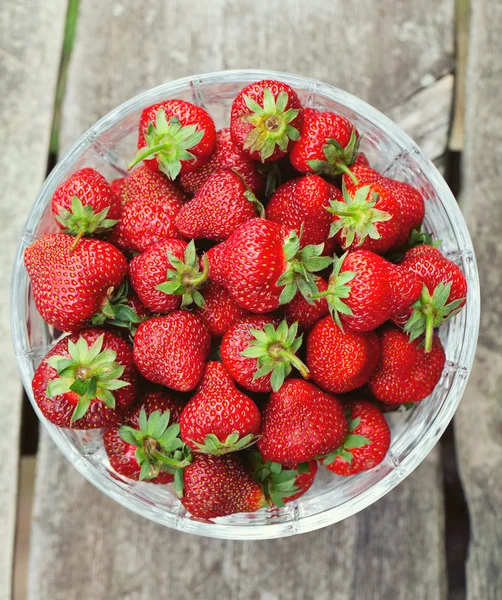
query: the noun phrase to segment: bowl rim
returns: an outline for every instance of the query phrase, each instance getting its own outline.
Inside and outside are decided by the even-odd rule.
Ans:
[[[56,427],[44,418],[34,400],[28,371],[19,365],[25,353],[21,340],[25,335],[23,328],[25,315],[22,285],[16,285],[16,277],[12,276],[11,291],[11,326],[14,346],[24,386],[37,415],[64,456],[89,482],[115,501],[144,517],[175,529],[215,538],[243,540],[250,539],[270,539],[312,531],[342,520],[359,512],[385,495],[413,471],[426,457],[435,445],[451,420],[463,395],[474,358],[479,327],[480,309],[479,281],[473,246],[463,215],[449,187],[432,162],[397,124],[366,102],[343,90],[312,78],[279,71],[256,69],[237,69],[198,74],[171,81],[142,92],[114,108],[86,131],[63,155],[44,182],[27,217],[14,264],[13,275],[23,268],[23,251],[34,239],[32,233],[38,224],[37,209],[50,189],[71,162],[98,137],[126,116],[143,108],[151,102],[152,96],[171,95],[189,89],[195,90],[199,84],[218,83],[246,83],[267,79],[276,79],[311,93],[318,93],[342,103],[382,129],[388,137],[408,150],[428,171],[427,178],[441,198],[443,208],[450,219],[454,219],[460,226],[458,243],[472,256],[463,340],[460,354],[464,371],[455,402],[444,402],[423,437],[399,464],[398,468],[386,474],[374,485],[352,498],[336,506],[311,515],[298,517],[291,508],[292,520],[278,523],[254,523],[251,519],[247,525],[218,522],[187,521],[160,509],[145,511],[145,503],[134,496],[116,492],[105,485],[106,480],[98,469],[89,467],[83,458]],[[470,343],[466,343],[465,332],[468,322],[473,328]],[[439,415],[442,415],[440,426],[433,426]]]

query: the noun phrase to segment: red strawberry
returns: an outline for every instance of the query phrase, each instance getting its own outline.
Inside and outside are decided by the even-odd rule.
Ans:
[[[175,224],[181,234],[189,238],[222,241],[228,238],[239,225],[248,220],[258,216],[264,216],[264,208],[254,195],[247,187],[239,175],[232,170],[221,170],[211,175],[200,188],[194,197],[182,207],[175,220]]]
[[[334,261],[333,272],[329,279],[327,291],[312,295],[313,298],[325,297],[335,322],[341,327],[347,327],[354,331],[369,331],[375,329],[413,303],[421,294],[421,284],[417,277],[372,252],[364,250],[359,250],[349,253]]]
[[[341,193],[337,188],[317,175],[310,175],[289,181],[279,187],[272,196],[266,208],[266,215],[269,220],[282,224],[289,230],[300,232],[300,228],[303,226],[302,234],[300,242],[302,247],[311,244],[324,244],[323,255],[330,255],[334,252],[336,243],[333,238],[328,239],[333,218],[327,211],[330,206],[330,200],[341,199]]]
[[[296,294],[289,304],[284,306],[284,316],[288,324],[298,323],[298,327],[299,331],[309,331],[320,319],[329,314],[329,308],[328,303],[325,297],[317,298],[312,305],[300,294]],[[328,283],[322,278],[316,275],[315,282],[320,294],[328,289]]]
[[[393,194],[387,187],[375,183],[354,185],[348,188],[343,183],[343,200],[331,200],[328,211],[334,215],[330,233],[342,248],[352,250],[359,248],[372,251],[379,254],[384,254],[396,245],[401,232],[400,213],[400,207]]]
[[[437,336],[433,337],[430,352],[426,352],[419,339],[410,342],[408,335],[396,327],[388,326],[381,332],[381,353],[380,362],[370,379],[369,384],[371,390],[376,399],[382,402],[394,404],[403,403],[418,402],[432,393],[441,376],[445,363],[445,354],[441,342]]]
[[[361,397],[359,397],[344,405],[349,425],[348,434],[344,441],[342,446],[327,456],[321,461],[323,465],[336,474],[344,476],[353,475],[373,468],[380,464],[385,457],[390,446],[391,438],[389,427],[381,411],[372,403]]]
[[[259,484],[255,482],[247,472],[238,457],[234,455],[214,456],[203,454],[197,454],[190,465],[183,470],[183,480],[178,486],[178,493],[182,493],[181,503],[194,517],[202,519],[210,519],[242,512],[253,512],[265,506],[266,502],[263,492]]]
[[[181,436],[184,442],[194,451],[217,455],[240,450],[249,446],[256,442],[260,427],[261,418],[259,410],[255,403],[245,394],[238,390],[225,366],[218,362],[208,362],[206,368],[205,373],[196,393],[188,403],[182,412],[180,420]]]
[[[344,393],[360,387],[369,380],[378,363],[380,351],[379,339],[376,333],[371,331],[366,332],[344,331],[329,317],[325,317],[314,326],[307,339],[307,356],[306,360],[313,381],[326,391],[334,393]]]
[[[420,297],[413,306],[395,317],[395,322],[404,327],[405,331],[410,334],[410,339],[413,340],[425,333],[425,349],[427,353],[431,349],[433,329],[457,314],[465,303],[467,291],[467,283],[465,277],[459,267],[450,260],[443,256],[437,248],[427,245],[421,245],[407,251],[401,263],[401,268],[419,278],[424,286]]]
[[[281,507],[286,503],[293,501],[305,494],[312,485],[318,469],[317,461],[315,460],[283,468],[281,464],[270,461],[265,461],[259,452],[255,451],[250,451],[245,454],[246,461],[250,466],[250,472],[253,477],[262,487],[269,505]]]
[[[234,300],[225,287],[209,279],[202,292],[204,302],[202,306],[195,309],[195,312],[199,314],[210,333],[214,337],[221,338],[232,325],[250,314],[244,309]]]
[[[176,99],[161,102],[144,109],[140,119],[138,139],[138,151],[134,159],[129,166],[129,170],[140,161],[145,160],[148,167],[154,170],[160,170],[173,180],[179,175],[194,171],[208,160],[215,146],[216,134],[214,123],[209,114],[202,108],[186,101]]]
[[[241,151],[236,147],[231,138],[230,128],[220,129],[216,134],[216,144],[215,149],[209,160],[195,171],[180,176],[180,184],[187,193],[195,194],[210,176],[219,171],[226,169],[230,169],[237,172],[242,178],[246,186],[255,194],[259,195],[263,192],[265,185],[265,176],[255,161],[251,160]]]
[[[154,391],[146,394],[142,400],[141,405],[137,406],[127,414],[121,425],[107,428],[104,433],[104,446],[112,468],[118,473],[132,480],[145,480],[155,484],[167,484],[174,480],[173,469],[185,466],[186,454],[183,443],[179,437],[179,420],[183,406],[172,396],[162,391]]]
[[[367,157],[364,153],[357,153],[356,157],[352,166],[353,167],[357,166],[358,167],[360,166],[369,167],[370,165],[369,161]],[[345,178],[345,173],[344,176]]]
[[[329,264],[330,258],[320,256],[323,250],[322,246],[308,246],[302,249],[296,232],[288,233],[285,228],[278,224],[261,218],[256,218],[246,222],[239,226],[227,240],[211,249],[207,254],[210,267],[210,277],[227,287],[230,293],[242,307],[256,313],[267,313],[291,301],[298,289],[304,296],[317,292],[313,272],[321,270]]]
[[[184,310],[178,310],[170,313],[166,316],[152,318],[140,324],[134,338],[134,360],[141,374],[150,381],[164,385],[178,391],[189,391],[195,388],[202,376],[205,368],[205,363],[209,355],[211,342],[210,335],[199,316]]]
[[[161,173],[155,173],[144,167],[140,167],[126,178],[121,188],[120,196],[124,207],[121,217],[112,234],[111,241],[124,251],[142,252],[150,245],[161,240],[179,237],[174,221],[186,198],[179,188]]]
[[[415,188],[409,184],[391,179],[366,166],[356,164],[350,169],[351,173],[344,173],[343,180],[346,186],[350,188],[354,185],[355,181],[362,185],[376,185],[384,187],[394,198],[398,205],[399,210],[396,216],[398,220],[399,224],[400,233],[396,240],[395,245],[400,246],[404,245],[407,241],[413,229],[419,229],[424,218],[425,214],[425,206],[422,194]]]
[[[291,371],[294,365],[304,377],[308,378],[308,370],[296,354],[302,342],[302,336],[296,337],[297,327],[296,322],[288,328],[286,320],[277,325],[277,319],[267,315],[261,316],[250,316],[239,321],[230,328],[224,336],[220,348],[221,359],[232,376],[240,385],[252,391],[260,392],[277,391]]]
[[[141,301],[147,308],[156,313],[167,313],[178,308],[187,306],[193,302],[197,304],[203,304],[203,299],[198,289],[204,282],[207,277],[208,269],[207,260],[203,261],[204,271],[200,271],[199,259],[193,241],[188,244],[181,240],[172,239],[158,242],[133,259],[129,264],[129,274],[131,282]]]
[[[97,328],[90,328],[63,338],[49,352],[42,361],[35,372],[32,384],[34,397],[41,411],[50,422],[61,427],[77,429],[92,429],[105,427],[117,424],[136,397],[136,384],[137,374],[134,366],[131,348],[128,343],[114,333]]]
[[[320,455],[325,455],[339,447],[345,438],[347,431],[347,424],[342,406],[338,399],[318,389],[315,385],[299,379],[288,379],[279,391],[272,393],[262,416],[262,427],[261,436],[257,444],[258,448],[265,460],[269,460],[286,465],[309,461]]]
[[[348,119],[340,115],[329,112],[322,112],[308,107],[304,112],[304,121],[299,140],[293,144],[290,154],[291,163],[296,170],[302,173],[317,173],[333,177],[347,170],[356,158],[360,139],[357,130]]]
[[[93,169],[85,168],[76,172],[57,188],[52,197],[52,211],[55,216],[59,226],[67,233],[78,236],[78,240],[84,235],[88,235],[105,230],[115,225],[120,216],[121,210],[120,200],[102,175]]]
[[[232,139],[237,147],[252,159],[264,162],[275,161],[287,154],[291,146],[291,142],[299,139],[299,132],[302,126],[303,118],[303,110],[297,95],[291,87],[284,83],[272,80],[262,80],[248,85],[242,89],[236,97],[232,105],[230,125]]]
[[[60,233],[46,235],[32,244],[25,250],[24,259],[25,265],[31,280],[34,298],[38,310],[47,323],[62,331],[73,332],[85,326],[94,314],[99,312],[115,288],[119,287],[125,278],[127,267],[127,261],[121,252],[110,243],[83,237],[73,249],[75,240],[72,236]]]

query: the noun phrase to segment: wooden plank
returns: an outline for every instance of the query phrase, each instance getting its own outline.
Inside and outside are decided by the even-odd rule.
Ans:
[[[476,251],[481,283],[481,322],[478,349],[473,372],[456,418],[456,435],[461,473],[470,514],[471,538],[467,567],[468,600],[499,600],[502,596],[502,490],[500,484],[500,476],[502,469],[502,415],[501,404],[502,342],[499,334],[502,323],[502,305],[500,297],[502,274],[499,267],[502,256],[499,229],[502,218],[502,204],[500,200],[500,181],[502,154],[502,119],[500,109],[502,93],[499,83],[502,76],[502,39],[496,33],[502,26],[502,5],[495,0],[477,0],[471,3],[472,17],[467,76],[465,139],[463,162],[463,185],[462,202]]]
[[[359,515],[322,531],[282,540],[250,543],[202,539],[162,528],[125,511],[90,486],[61,457],[46,436],[42,438],[39,461],[31,562],[30,598],[114,598],[143,599],[162,588],[168,598],[229,597],[239,600],[289,598],[347,599],[408,598],[410,589],[418,600],[434,600],[444,598],[442,497],[438,451],[434,451],[418,470],[389,495]],[[101,115],[141,90],[181,76],[224,68],[263,67],[307,74],[349,90],[404,120],[414,138],[429,143],[434,159],[444,152],[453,81],[445,75],[452,71],[453,0],[396,3],[389,0],[359,0],[351,5],[350,23],[339,3],[291,1],[287,8],[278,0],[233,3],[217,0],[209,4],[200,0],[190,3],[190,15],[183,0],[151,1],[146,8],[130,0],[108,3],[89,0],[81,6],[77,41],[69,74],[61,140],[66,147]],[[423,130],[419,116],[424,103],[432,110],[437,127]],[[384,32],[375,51],[373,30]],[[417,103],[415,93],[424,94]]]
[[[0,262],[0,371],[2,375],[2,393],[0,397],[0,421],[3,425],[0,440],[0,530],[1,534],[0,561],[0,598],[10,598],[18,480],[19,436],[21,413],[21,387],[15,359],[12,350],[9,320],[9,288],[13,261],[23,224],[30,206],[45,176],[54,96],[62,38],[66,0],[54,0],[40,3],[36,0],[3,0],[0,4],[0,79],[3,83],[0,98],[0,112],[2,124],[0,131],[0,187],[2,191],[0,230],[2,242],[2,258]]]

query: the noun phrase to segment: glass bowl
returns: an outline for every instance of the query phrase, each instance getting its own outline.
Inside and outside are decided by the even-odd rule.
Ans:
[[[381,498],[414,470],[433,448],[455,413],[468,379],[475,353],[479,319],[479,287],[473,247],[464,220],[454,197],[436,168],[411,139],[389,119],[361,100],[339,89],[305,77],[268,71],[246,70],[211,73],[174,81],[145,92],[116,108],[87,131],[63,157],[48,177],[35,202],[26,222],[14,267],[12,286],[12,327],[15,350],[24,386],[35,410],[64,456],[94,485],[117,502],[149,519],[179,530],[217,538],[244,539],[276,538],[314,530],[349,517]],[[57,230],[50,209],[51,197],[57,186],[77,170],[85,166],[96,168],[109,180],[125,175],[127,164],[135,152],[138,119],[143,108],[164,99],[181,98],[202,106],[210,112],[219,128],[227,125],[231,104],[238,91],[250,82],[268,78],[283,80],[296,90],[304,106],[337,112],[349,118],[364,135],[361,149],[366,153],[372,166],[387,175],[407,182],[420,189],[426,199],[425,229],[442,241],[442,251],[460,266],[468,281],[467,306],[439,332],[446,351],[447,361],[442,377],[433,394],[408,412],[388,414],[392,432],[392,445],[386,458],[376,469],[348,478],[338,477],[321,468],[314,486],[304,496],[282,508],[263,509],[253,514],[239,514],[207,521],[195,520],[183,508],[170,486],[133,482],[112,473],[101,441],[102,431],[79,432],[57,428],[44,419],[32,397],[31,382],[36,367],[55,341],[55,332],[43,322],[35,307],[28,276],[23,264],[23,250],[44,233]]]

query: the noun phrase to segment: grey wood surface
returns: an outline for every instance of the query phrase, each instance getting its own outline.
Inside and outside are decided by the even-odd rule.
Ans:
[[[111,598],[146,599],[162,591],[163,597],[175,599],[194,598],[250,600],[344,599],[373,600],[382,598],[427,600],[443,599],[445,591],[443,552],[443,505],[439,456],[437,449],[400,487],[363,513],[336,525],[314,533],[276,541],[249,543],[203,539],[165,529],[135,516],[94,490],[61,456],[44,434],[39,454],[30,566],[30,599],[52,599]],[[453,82],[453,0],[424,0],[420,3],[366,0],[351,4],[350,15],[345,3],[320,0],[283,2],[276,0],[191,2],[154,0],[146,4],[128,0],[106,3],[90,0],[82,1],[75,49],[69,72],[61,139],[66,148],[93,122],[121,102],[144,89],[181,76],[224,68],[265,67],[309,75],[349,90],[399,119],[419,143],[424,143],[434,159],[442,155],[446,146]],[[420,117],[424,104],[432,115],[429,121]]]
[[[487,0],[477,0],[471,4],[472,13],[471,32],[466,83],[467,98],[465,128],[465,144],[463,162],[464,188],[462,203],[476,251],[481,283],[481,327],[476,361],[467,390],[456,417],[456,434],[461,473],[469,508],[471,535],[467,567],[468,600],[500,600],[502,596],[502,381],[502,302],[500,292],[502,281],[502,243],[500,237],[502,210],[500,179],[502,175],[502,39],[500,35],[502,24],[502,4]]]
[[[1,0],[0,5],[0,79],[2,83],[0,97],[0,186],[2,197],[2,215],[0,221],[0,236],[2,247],[0,266],[0,372],[2,376],[2,393],[0,397],[0,421],[3,425],[0,440],[0,599],[10,598],[17,495],[20,421],[21,417],[21,386],[11,343],[8,294],[14,255],[26,215],[45,176],[52,116],[52,104],[58,68],[66,6],[66,0],[54,0],[42,3],[35,0]]]

